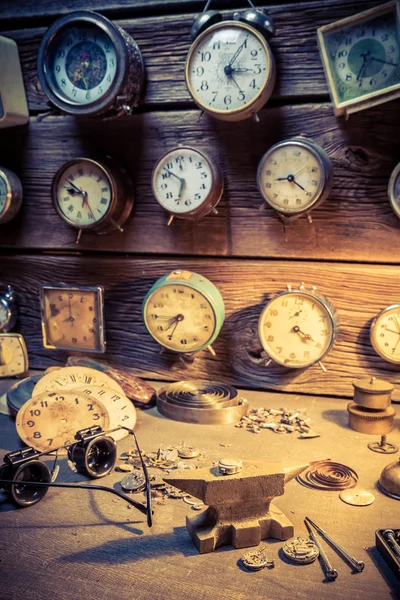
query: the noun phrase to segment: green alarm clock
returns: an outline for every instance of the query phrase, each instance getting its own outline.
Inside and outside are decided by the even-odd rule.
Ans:
[[[225,310],[223,299],[219,291],[214,284],[205,277],[199,274],[184,270],[175,270],[157,280],[145,297],[143,304],[143,316],[146,327],[153,338],[162,346],[172,351],[180,353],[192,353],[207,349],[215,356],[211,345],[217,337],[224,322]]]

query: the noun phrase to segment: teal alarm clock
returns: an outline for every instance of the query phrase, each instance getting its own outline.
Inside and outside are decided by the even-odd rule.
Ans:
[[[162,346],[172,351],[180,353],[192,353],[207,349],[215,356],[211,345],[217,337],[224,322],[225,310],[223,299],[217,287],[205,277],[199,274],[184,270],[175,270],[157,280],[146,295],[143,304],[143,316],[146,327],[153,338]]]

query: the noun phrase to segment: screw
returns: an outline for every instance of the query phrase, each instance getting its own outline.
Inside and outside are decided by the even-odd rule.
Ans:
[[[306,519],[322,536],[326,538],[337,551],[345,557],[352,566],[357,572],[361,572],[364,568],[364,562],[358,560],[347,552],[344,548],[340,545],[326,532],[307,517]]]
[[[386,446],[386,435],[382,435],[381,438],[379,445],[382,448]]]
[[[324,550],[316,536],[314,534],[308,522],[305,519],[305,524],[311,538],[317,546],[319,551],[320,556],[325,568],[327,578],[331,580],[335,580],[338,576],[338,571],[332,567],[332,566]]]
[[[400,558],[400,547],[396,540],[394,536],[394,531],[389,529],[388,530],[384,530],[382,534],[385,539],[389,542],[391,547],[397,556]]]

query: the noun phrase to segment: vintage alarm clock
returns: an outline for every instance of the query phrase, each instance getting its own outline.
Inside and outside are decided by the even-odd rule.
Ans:
[[[4,333],[8,332],[15,326],[17,318],[18,313],[13,290],[9,284],[7,291],[0,296],[0,332]]]
[[[66,285],[41,285],[41,305],[43,344],[45,348],[104,353],[106,344],[105,337],[104,314],[104,289],[100,286],[75,286],[71,287]]]
[[[182,146],[166,152],[158,161],[154,168],[152,178],[152,185],[153,193],[157,201],[170,215],[169,225],[175,217],[193,220],[199,219],[211,212],[217,213],[215,207],[219,202],[223,192],[223,175],[219,165],[203,152],[188,146]]]
[[[10,170],[0,166],[0,225],[9,222],[16,216],[22,205],[23,193],[21,182],[15,173]]]
[[[391,207],[394,212],[399,219],[400,217],[400,163],[398,163],[391,175],[389,180],[388,189],[388,196]]]
[[[86,158],[79,158],[69,161],[61,166],[54,177],[52,185],[52,198],[55,209],[62,220],[79,231],[77,240],[78,244],[82,231],[93,231],[99,234],[109,233],[116,230],[123,231],[122,226],[130,215],[134,202],[134,197],[132,180],[126,170],[109,157],[100,162]]]
[[[307,368],[319,362],[322,369],[326,370],[320,362],[332,347],[338,332],[338,321],[335,309],[328,299],[316,292],[316,288],[306,289],[303,283],[296,289],[292,289],[289,284],[287,290],[278,294],[268,302],[260,316],[258,327],[259,336],[263,347],[269,358],[267,365],[272,361],[288,368]]]
[[[96,12],[88,11],[75,11],[70,13],[54,22],[46,32],[40,45],[37,63],[38,77],[43,90],[53,105],[62,112],[76,116],[85,115],[107,117],[116,117],[126,114],[130,114],[133,108],[138,105],[144,83],[144,65],[140,50],[134,39],[118,26]]]
[[[143,316],[146,327],[152,337],[162,346],[172,351],[180,353],[193,353],[207,348],[212,354],[216,354],[211,345],[218,335],[224,321],[225,311],[224,304],[221,294],[214,284],[202,275],[184,270],[175,270],[157,280],[145,297],[143,304]]]
[[[389,2],[355,15],[324,26],[317,30],[320,52],[334,109],[336,115],[349,114],[400,97],[400,50],[398,32],[398,21],[395,2]]]
[[[21,334],[13,333],[0,333],[0,377],[13,377],[22,375],[28,371],[28,355],[24,339]]]
[[[255,9],[250,1],[251,9],[241,12],[234,13],[232,20],[222,22],[222,15],[218,11],[208,10],[209,0],[204,10],[196,19],[192,27],[191,34],[193,42],[187,57],[185,71],[187,87],[196,104],[207,114],[218,119],[229,121],[239,121],[256,115],[270,97],[275,83],[275,62],[268,41],[275,33],[275,27],[272,19],[261,9]]]
[[[333,180],[333,164],[324,149],[306,136],[299,136],[276,143],[266,152],[260,161],[257,174],[257,183],[259,191],[266,203],[274,209],[283,219],[292,220],[306,214],[310,217],[309,212],[329,196]]]
[[[26,124],[29,120],[29,113],[26,98],[17,44],[14,40],[0,36],[0,128],[4,128]]]
[[[387,361],[396,364],[400,364],[400,305],[396,304],[387,307],[380,312],[372,321],[370,329],[370,337],[371,343],[375,351],[383,358]]]

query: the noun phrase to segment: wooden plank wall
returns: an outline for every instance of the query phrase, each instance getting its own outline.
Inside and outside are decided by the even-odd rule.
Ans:
[[[375,0],[327,0],[279,3],[267,7],[276,22],[277,34],[271,44],[276,58],[278,78],[272,98],[260,114],[260,122],[223,123],[206,117],[199,121],[200,113],[191,100],[184,82],[184,62],[190,43],[189,34],[194,15],[205,4],[194,0],[134,0],[116,2],[70,0],[62,5],[46,0],[18,2],[3,0],[0,9],[0,30],[18,44],[31,116],[29,126],[0,131],[0,164],[18,172],[24,185],[24,208],[15,221],[0,228],[0,284],[12,283],[18,295],[21,313],[18,327],[26,338],[32,368],[41,368],[65,362],[66,353],[46,351],[42,348],[38,292],[40,283],[101,283],[106,288],[107,357],[135,368],[139,374],[158,379],[217,378],[242,386],[302,393],[352,396],[352,380],[370,373],[399,384],[398,368],[377,357],[369,343],[369,325],[376,313],[386,306],[400,301],[400,285],[397,247],[399,222],[387,202],[387,181],[400,156],[400,102],[392,102],[352,116],[348,122],[333,115],[316,41],[316,27],[383,3]],[[54,115],[38,122],[35,116],[49,108],[36,76],[36,54],[43,33],[56,16],[80,8],[93,8],[112,18],[133,35],[143,51],[148,81],[143,105],[133,116],[110,122]],[[217,357],[202,352],[192,364],[165,353],[161,355],[141,321],[140,305],[147,290],[160,275],[175,267],[189,268],[208,276],[220,289],[226,302],[227,319],[215,346]],[[326,375],[317,366],[300,372],[262,364],[256,330],[258,317],[267,298],[284,288],[286,283],[297,284],[315,285],[335,303],[341,322],[341,332],[335,347],[325,359]],[[75,244],[76,233],[59,219],[51,204],[50,187],[53,175],[62,163],[77,156],[94,156],[104,153],[113,155],[129,169],[135,179],[136,205],[123,233],[104,237],[85,233],[79,246]],[[334,161],[335,181],[330,198],[312,213],[312,225],[304,218],[284,228],[272,210],[258,211],[262,201],[257,191],[255,176],[260,157],[274,142],[304,132],[324,146]],[[225,191],[218,216],[210,216],[197,223],[176,220],[168,227],[166,214],[152,198],[150,181],[152,168],[160,154],[179,143],[189,143],[209,152],[221,163],[225,178]],[[233,0],[218,6],[243,7],[246,3]],[[400,387],[394,396],[400,398]]]

